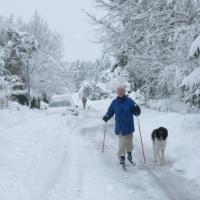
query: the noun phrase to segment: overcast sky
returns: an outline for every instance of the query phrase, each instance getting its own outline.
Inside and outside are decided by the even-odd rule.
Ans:
[[[63,35],[65,44],[65,56],[68,61],[71,61],[77,58],[87,60],[94,60],[101,55],[101,50],[100,45],[94,44],[92,41],[96,40],[95,36],[94,27],[89,24],[86,16],[81,10],[82,8],[89,11],[94,13],[93,4],[93,0],[2,0],[0,8],[0,14],[6,16],[12,14],[23,17],[26,21],[31,18],[31,17],[36,9],[42,17],[46,19],[50,27]]]

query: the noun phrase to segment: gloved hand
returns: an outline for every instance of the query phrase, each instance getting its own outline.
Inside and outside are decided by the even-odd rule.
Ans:
[[[136,104],[135,109],[136,116],[139,116],[141,114],[141,110],[139,106],[137,105]]]
[[[103,119],[106,123],[109,119],[107,115],[106,114],[103,118]]]

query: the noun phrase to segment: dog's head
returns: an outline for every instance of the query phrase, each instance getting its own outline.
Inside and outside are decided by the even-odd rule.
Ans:
[[[156,138],[159,140],[165,140],[167,138],[168,134],[168,130],[166,128],[162,127],[161,127],[157,129],[156,134]]]
[[[163,127],[159,127],[158,129],[153,130],[152,135],[152,139],[155,140],[155,138],[159,140],[165,140],[168,136],[168,130],[167,129]]]

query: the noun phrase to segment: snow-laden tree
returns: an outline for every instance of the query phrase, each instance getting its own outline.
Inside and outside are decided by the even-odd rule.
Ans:
[[[0,67],[0,106],[1,108],[8,107],[8,101],[13,99],[13,97],[19,95],[23,94],[24,95],[26,91],[24,89],[24,84],[22,80],[19,76],[15,75],[11,75],[8,70],[4,69],[1,64]],[[1,63],[3,63],[2,61]]]
[[[17,30],[16,26],[11,19],[9,20],[5,18],[1,18],[0,23],[0,33],[1,31],[0,40],[0,52],[1,50],[0,56],[4,63],[4,68],[8,70],[11,74],[16,74],[22,76],[23,76],[24,67],[26,64],[27,57],[34,51],[35,51],[37,46],[37,42],[34,37],[31,33],[23,32],[19,32],[21,31]]]
[[[30,57],[28,61],[30,74],[30,84],[32,89],[32,93],[37,96],[43,96],[62,93],[65,91],[68,85],[67,80],[64,76],[65,72],[65,64],[63,61],[63,39],[61,35],[51,30],[47,23],[36,11],[33,16],[31,20],[27,23],[23,23],[23,20],[18,19],[18,27],[20,30],[24,30],[32,34],[37,41],[38,45],[37,51]]]
[[[190,111],[196,111],[200,109],[200,67],[196,68],[191,74],[186,77],[183,81],[180,88],[181,88],[182,94],[185,102],[189,105]]]
[[[61,94],[65,92],[68,86],[67,80],[65,76],[66,72],[64,68],[65,67],[60,66],[60,62],[59,61],[57,62],[56,60],[49,56],[42,53],[36,55],[29,59],[30,73],[30,86],[32,91],[32,95],[35,96],[51,96],[54,94]],[[44,62],[41,61],[43,60]]]
[[[92,68],[92,62],[88,61],[89,62],[85,61],[76,60],[76,61],[69,63],[68,70],[68,78],[71,83],[70,85],[70,89],[73,91],[78,91],[80,89],[81,85],[85,80],[90,79],[91,79],[92,75],[90,72]]]
[[[200,108],[200,67],[194,69],[189,75],[185,77],[180,87],[181,93],[184,100],[189,106],[190,111],[199,110]],[[200,36],[197,36],[192,43],[190,47],[189,54],[189,58],[191,63],[196,62],[194,61],[199,60],[200,46]]]
[[[0,17],[0,59],[4,62],[3,67],[9,71],[13,75],[17,75],[21,77],[23,81],[26,85],[26,88],[30,88],[32,95],[37,96],[50,96],[55,93],[61,93],[65,91],[68,86],[68,81],[66,77],[65,63],[63,61],[63,41],[61,36],[55,32],[51,30],[45,20],[41,18],[36,11],[32,18],[29,22],[24,22],[22,18],[16,21],[13,17],[8,18]]]
[[[93,81],[85,81],[82,83],[80,88],[78,92],[80,100],[81,99],[84,97],[89,98],[91,100],[98,100],[106,98],[110,95],[109,94],[105,86],[105,84],[101,84],[97,82],[96,83],[93,79]]]
[[[97,60],[93,62],[89,61],[83,61],[79,60],[69,63],[68,64],[68,69],[67,67],[68,75],[68,79],[71,83],[70,86],[71,90],[76,91],[78,91],[82,85],[83,82],[86,81],[91,81],[95,83],[93,84],[97,84],[99,81],[99,79],[101,72],[107,68],[110,68],[110,63],[108,59],[103,59],[103,58],[101,59],[97,59]]]
[[[98,27],[100,32],[98,40],[103,44],[105,54],[109,56],[114,56],[116,61],[113,69],[119,67],[128,71],[129,75],[127,81],[131,81],[131,85],[134,85],[134,89],[141,89],[150,98],[168,96],[178,93],[179,87],[184,77],[191,73],[194,69],[198,67],[198,62],[189,62],[188,58],[189,48],[191,43],[198,35],[200,31],[199,22],[200,24],[200,2],[191,0],[156,0],[152,1],[144,0],[110,0],[106,1],[102,0],[96,0],[96,7],[100,10],[104,10],[103,14],[99,18],[87,13],[88,15]]]

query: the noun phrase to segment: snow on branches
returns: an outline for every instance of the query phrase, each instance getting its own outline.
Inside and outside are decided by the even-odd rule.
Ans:
[[[192,42],[189,52],[189,56],[190,60],[191,58],[195,58],[199,57],[200,51],[200,36],[199,36]]]

